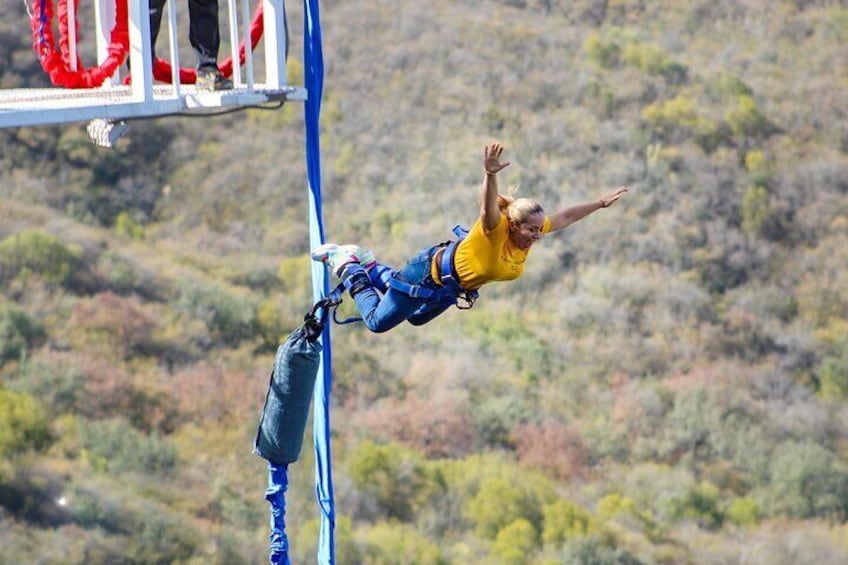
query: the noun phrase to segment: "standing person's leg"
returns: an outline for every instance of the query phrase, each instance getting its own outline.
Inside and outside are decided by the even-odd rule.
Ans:
[[[190,31],[189,36],[190,42],[197,54],[197,77],[194,85],[200,90],[213,91],[231,89],[233,85],[232,81],[223,77],[218,68],[217,60],[220,43],[220,38],[218,14],[218,0],[189,0]]]
[[[159,33],[166,0],[149,0],[150,31],[151,37],[151,58],[155,60],[155,46]],[[130,61],[128,57],[126,61]]]
[[[198,70],[210,68],[217,70],[217,60],[220,43],[218,0],[189,0],[189,12],[190,28],[189,37],[190,43],[196,52],[198,60],[197,65]]]

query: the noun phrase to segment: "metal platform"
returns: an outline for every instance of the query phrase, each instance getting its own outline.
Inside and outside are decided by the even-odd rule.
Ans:
[[[19,127],[92,121],[108,124],[169,115],[212,115],[230,109],[306,100],[307,92],[305,88],[287,85],[286,77],[287,35],[283,0],[262,0],[264,36],[264,80],[258,81],[254,75],[252,50],[246,50],[243,67],[238,56],[239,37],[250,38],[250,14],[248,0],[227,0],[234,89],[210,91],[197,89],[193,84],[180,84],[177,70],[180,59],[177,46],[176,2],[167,2],[167,21],[173,84],[154,83],[152,71],[148,0],[128,0],[129,55],[131,86],[123,86],[119,70],[100,87],[85,89],[50,88],[44,89],[0,89],[0,128]],[[95,33],[99,65],[109,54],[110,31],[114,25],[114,0],[95,0]],[[76,53],[75,38],[69,38],[71,52]]]
[[[231,90],[211,91],[200,91],[192,85],[182,85],[177,89],[170,85],[154,85],[152,89],[152,99],[138,100],[130,86],[113,86],[94,89],[26,89],[0,90],[0,127],[16,127],[81,122],[97,119],[120,121],[178,114],[211,114],[226,108],[255,106],[269,103],[306,100],[306,89],[288,86],[271,88],[256,84],[251,88],[237,85]]]

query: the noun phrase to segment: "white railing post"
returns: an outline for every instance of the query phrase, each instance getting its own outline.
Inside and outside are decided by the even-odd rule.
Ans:
[[[106,0],[96,0],[95,5],[95,16],[97,32],[96,35],[97,57],[98,66],[105,61],[109,54],[108,48],[111,42],[111,31],[115,24],[115,15],[114,2]],[[120,83],[120,66],[113,75],[104,81],[103,86],[112,86]]]
[[[77,38],[76,33],[77,29],[76,14],[76,8],[74,0],[67,0],[68,20],[68,41],[70,64],[70,69],[75,72],[78,70],[77,63]]]
[[[237,86],[241,86],[241,69],[239,55],[238,17],[236,0],[228,0],[228,9],[231,52],[232,68],[232,74],[233,84]]]
[[[151,49],[149,5],[148,0],[129,0],[129,36],[132,85],[132,92],[134,100],[138,102],[153,101],[153,81],[152,72]]]
[[[177,9],[175,5],[175,0],[167,1],[169,40],[169,50],[170,62],[172,70],[172,84],[174,91],[175,97],[179,98],[181,96],[180,65],[178,47],[178,38],[176,24],[176,15]]]
[[[245,45],[245,73],[248,89],[253,90],[254,85],[253,66],[253,62],[250,31],[252,17],[249,8],[248,0],[242,0],[241,5],[241,9],[243,25],[243,34]]]
[[[264,35],[266,87],[273,89],[287,86],[286,71],[286,59],[287,45],[284,0],[263,0]]]

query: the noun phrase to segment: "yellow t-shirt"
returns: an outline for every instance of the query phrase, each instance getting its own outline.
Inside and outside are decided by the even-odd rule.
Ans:
[[[466,237],[457,247],[454,263],[461,287],[467,290],[474,290],[486,283],[496,281],[514,280],[522,274],[529,251],[518,248],[509,240],[509,224],[506,216],[502,214],[496,228],[487,234],[483,230],[482,221],[478,219]],[[542,228],[542,233],[548,233],[551,229],[550,219],[546,216]]]

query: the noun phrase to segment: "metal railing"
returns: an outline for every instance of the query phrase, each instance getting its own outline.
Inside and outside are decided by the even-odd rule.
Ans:
[[[204,92],[180,82],[177,13],[186,6],[185,0],[167,0],[167,23],[170,47],[168,54],[172,69],[172,84],[154,84],[148,0],[128,0],[129,57],[131,86],[122,85],[121,67],[98,88],[68,90],[60,88],[0,90],[0,127],[15,127],[76,122],[100,119],[113,122],[182,113],[208,113],[224,106],[255,106],[270,102],[301,101],[306,99],[305,88],[287,85],[286,68],[287,39],[284,0],[261,0],[263,29],[264,81],[258,81],[254,75],[254,55],[251,49],[250,31],[251,17],[248,0],[228,0],[228,27],[233,66],[234,89]],[[115,0],[95,0],[95,35],[98,66],[107,59],[115,17]],[[69,48],[72,64],[76,63],[77,39],[73,33],[78,15],[71,9],[69,15]],[[243,66],[239,60],[239,43],[243,36],[245,45],[245,58]]]

